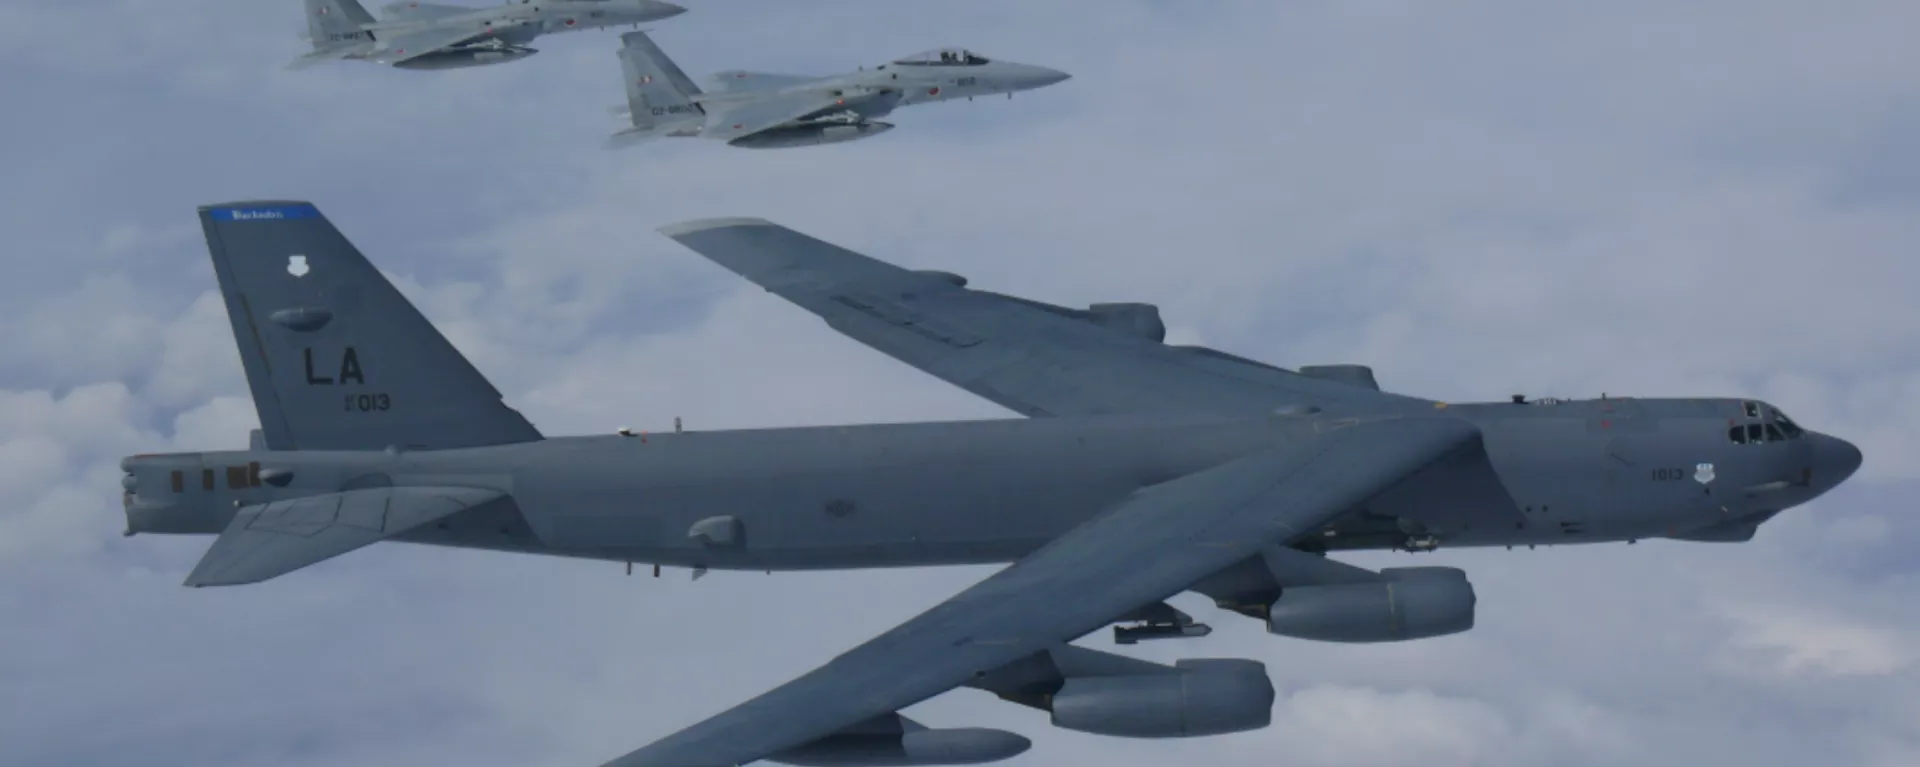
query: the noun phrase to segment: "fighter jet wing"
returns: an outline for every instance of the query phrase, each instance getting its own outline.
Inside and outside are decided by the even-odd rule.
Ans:
[[[382,64],[394,65],[458,45],[485,34],[486,30],[475,27],[433,27],[410,32],[390,33],[379,38],[379,47],[368,54],[367,59]]]
[[[389,487],[344,491],[243,507],[206,553],[185,582],[190,586],[238,585],[263,581],[328,559],[505,496],[498,491],[459,487]]]
[[[709,93],[734,93],[781,89],[796,86],[814,79],[813,77],[756,72],[744,70],[725,70],[710,75],[706,78],[705,91]]]
[[[413,0],[403,0],[399,2],[393,2],[383,6],[383,16],[390,21],[420,21],[472,13],[480,9],[476,7],[426,3]]]
[[[1393,419],[1337,429],[1137,491],[1123,502],[960,594],[802,676],[755,699],[608,763],[605,767],[730,767],[781,755],[860,722],[915,704],[1008,664],[1084,635],[1138,608],[1168,598],[1201,579],[1258,554],[1263,547],[1293,540],[1434,462],[1478,443],[1478,429],[1452,419]]]
[[[1349,405],[1364,409],[1431,407],[1428,402],[1340,382],[1306,376],[1203,348],[1171,346],[1112,317],[969,288],[956,275],[905,270],[760,219],[709,219],[668,226],[660,231],[701,255],[823,318],[832,328],[893,357],[1017,412],[1032,416],[1160,412],[1228,413],[1329,410]]]
[[[701,136],[728,142],[838,107],[858,113],[863,105],[883,102],[888,110],[899,99],[898,93],[867,94],[859,97],[838,96],[831,90],[808,90],[746,100],[723,100],[710,97],[700,101],[708,115]],[[710,96],[728,96],[722,93]]]

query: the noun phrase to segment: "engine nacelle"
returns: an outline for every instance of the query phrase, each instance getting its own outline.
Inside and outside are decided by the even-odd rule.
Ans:
[[[1270,722],[1275,691],[1263,665],[1251,660],[1178,660],[1175,673],[1069,678],[1051,700],[1052,724],[1061,728],[1109,736],[1143,738],[1176,738],[1221,734],[1265,728]]]
[[[977,764],[1010,758],[1028,750],[1032,744],[1028,739],[1013,733],[988,728],[954,728],[950,729],[922,729],[896,734],[836,734],[769,757],[769,761],[805,767],[927,767],[937,765]]]
[[[1465,631],[1473,627],[1476,597],[1464,571],[1451,567],[1383,568],[1383,581],[1294,587],[1286,588],[1270,608],[1267,630],[1274,634],[1313,640],[1350,643],[1388,642],[1433,637]]]
[[[837,143],[873,137],[895,128],[891,123],[869,121],[857,123],[827,123],[807,124],[771,129],[732,140],[730,144],[737,147],[760,149],[785,148]]]
[[[525,58],[539,52],[535,49],[519,46],[476,46],[434,52],[395,64],[395,68],[417,70],[436,70],[462,68],[505,63]]]

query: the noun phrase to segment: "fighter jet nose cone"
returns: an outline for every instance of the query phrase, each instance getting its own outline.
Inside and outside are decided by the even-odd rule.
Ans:
[[[1039,81],[1038,85],[1043,87],[1049,85],[1056,84],[1071,79],[1071,74],[1060,71],[1048,69],[1043,71]]]

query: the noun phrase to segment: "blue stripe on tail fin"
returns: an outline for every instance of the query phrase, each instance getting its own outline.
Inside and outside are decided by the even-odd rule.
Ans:
[[[270,449],[438,449],[482,446],[539,440],[542,435],[517,412],[505,405],[499,392],[402,296],[312,204],[293,200],[231,203],[201,207],[200,216],[258,414],[265,446]]]

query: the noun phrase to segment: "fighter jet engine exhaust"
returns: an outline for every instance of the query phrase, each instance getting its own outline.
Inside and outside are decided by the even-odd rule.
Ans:
[[[1387,642],[1433,637],[1466,631],[1473,627],[1476,596],[1463,571],[1450,567],[1383,568],[1380,582],[1287,587],[1270,608],[1267,631],[1274,634],[1312,640],[1349,643]]]
[[[1069,678],[1052,699],[1052,723],[1059,728],[1110,736],[1142,738],[1181,738],[1231,733],[1264,728],[1270,724],[1275,691],[1262,663],[1241,659],[1178,660],[1177,673]]]
[[[800,125],[763,131],[728,142],[734,147],[758,149],[786,148],[837,143],[873,137],[896,127],[890,123],[869,121],[857,123],[840,123]]]

